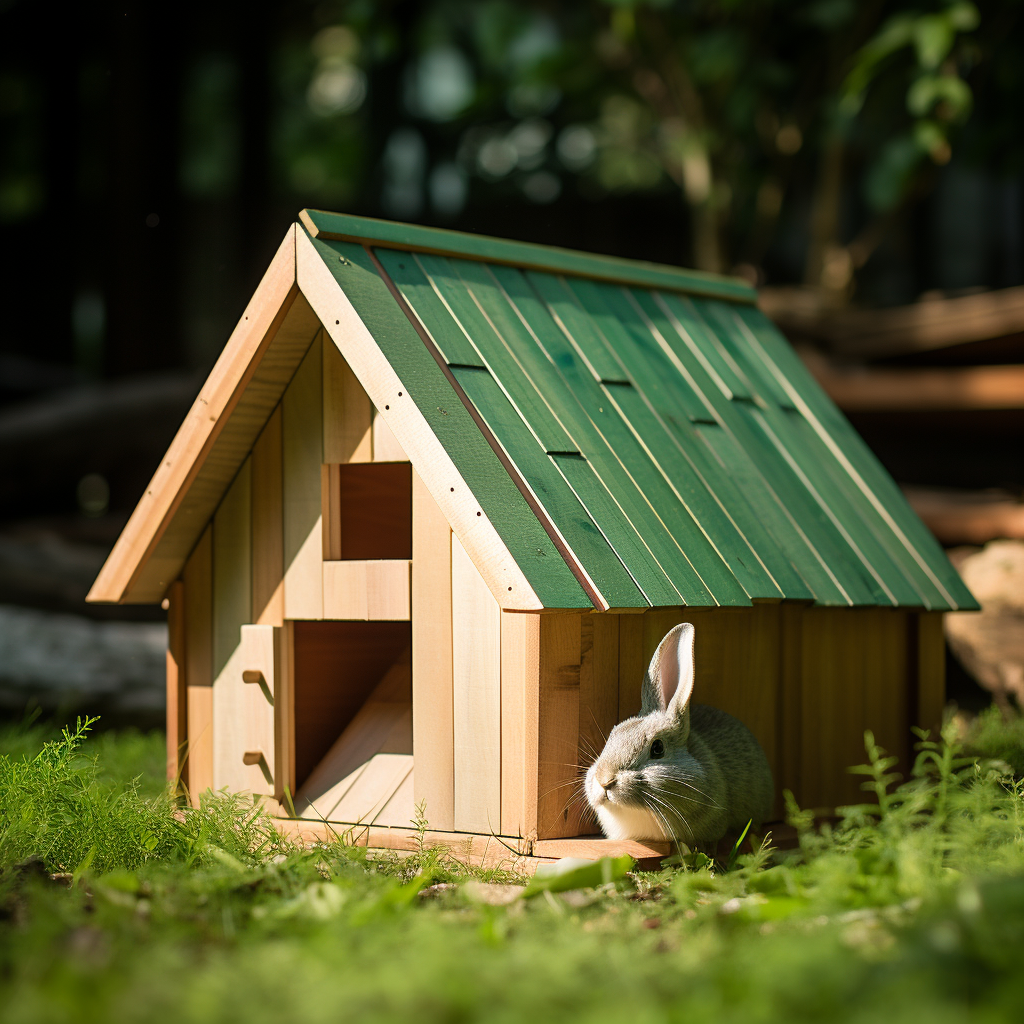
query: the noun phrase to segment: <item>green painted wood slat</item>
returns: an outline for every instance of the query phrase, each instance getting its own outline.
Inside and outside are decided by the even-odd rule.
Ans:
[[[453,262],[445,257],[424,254],[418,257],[422,269],[429,279],[437,295],[443,299],[452,316],[456,317],[472,338],[482,360],[514,405],[545,451],[578,452],[578,446],[569,435],[553,409],[550,400],[527,376],[512,350],[500,343],[501,336],[466,288]]]
[[[751,403],[729,400],[707,370],[705,360],[699,359],[692,346],[701,334],[700,326],[692,322],[694,314],[677,304],[676,318],[684,334],[679,333],[654,294],[632,289],[629,294],[646,316],[658,327],[674,355],[685,369],[696,388],[713,408],[722,426],[735,437],[739,447],[748,453],[761,474],[790,514],[853,605],[866,606],[890,603],[886,596],[791,469],[758,429],[753,428],[746,415],[752,407]],[[691,322],[678,321],[679,314]]]
[[[894,606],[911,607],[925,607],[924,597],[899,565],[894,561],[848,494],[841,481],[828,471],[829,454],[815,449],[806,435],[784,410],[771,406],[749,410],[750,419],[793,468],[812,497],[827,515]]]
[[[474,267],[482,275],[475,290],[489,297],[493,323],[501,333],[481,331],[475,338],[486,359],[505,373],[504,381],[496,372],[495,377],[514,401],[526,387],[541,390],[558,409],[578,448],[587,440],[589,449],[600,459],[606,446],[545,355],[499,293],[496,283],[483,266],[467,261],[452,261],[454,266],[472,275]],[[655,606],[669,606],[685,603],[685,598],[674,585],[623,506],[632,507],[637,502],[632,483],[612,457],[607,457],[608,466],[616,486],[624,489],[613,498],[595,468],[584,462],[587,470],[570,483],[584,507],[598,524],[650,603]],[[460,277],[457,283],[447,280],[438,283],[449,302],[456,308],[475,301]],[[688,591],[691,601],[703,599],[705,604],[714,604],[713,599],[693,573],[698,585]],[[516,353],[515,369],[504,362],[509,351]]]
[[[612,608],[647,608],[649,604],[605,537],[552,462],[546,455],[486,368],[456,367],[451,371],[536,497],[608,606]]]
[[[905,543],[925,572],[946,592],[948,607],[975,611],[979,606],[934,537],[909,505],[902,493],[871,451],[816,381],[790,346],[764,314],[754,308],[740,318],[751,332],[753,351],[760,356],[784,389],[793,391],[793,399],[799,409],[802,401],[808,412],[819,422],[815,432],[823,433],[841,452],[861,479],[865,489],[884,511],[883,519],[888,517],[903,536],[900,543]]]
[[[707,407],[669,360],[620,287],[566,279],[565,285],[580,305],[580,316],[592,318],[610,352],[614,352],[649,407],[647,411],[635,403],[636,418],[628,418],[656,459],[682,458],[696,476],[707,499],[694,498],[691,510],[735,572],[727,553],[736,549],[752,553],[772,592],[782,591],[785,597],[807,601],[815,596],[776,537],[772,537],[686,417],[680,415],[680,397]],[[791,551],[807,560],[808,550],[795,532],[789,538]],[[825,593],[833,586],[826,575],[818,580]],[[771,596],[759,589],[756,593],[741,579],[751,596]],[[709,410],[700,420],[715,422]],[[613,395],[619,390],[608,388]]]
[[[436,253],[641,285],[674,289],[750,304],[756,302],[756,291],[743,281],[664,265],[617,258],[547,246],[493,238],[460,232],[308,209],[299,215],[313,237],[354,242],[377,247]]]
[[[374,253],[395,285],[416,314],[448,364],[484,367],[485,365],[466,330],[459,326],[436,293],[414,254],[396,250],[376,249]]]
[[[537,272],[530,272],[526,277],[551,311],[566,337],[592,366],[605,366],[603,391],[616,406],[621,417],[640,439],[651,460],[709,540],[750,598],[781,598],[783,594],[731,519],[709,491],[691,464],[674,444],[668,443],[661,425],[631,381],[620,350],[631,345],[617,321],[605,308],[601,318],[577,304],[577,291],[590,296],[593,304],[600,301],[599,290],[609,287],[578,279],[570,282]],[[610,332],[618,344],[611,342]]]
[[[409,395],[440,442],[545,607],[587,609],[594,606],[459,399],[377,271],[368,252],[357,244],[313,239],[313,245],[385,356],[407,387]]]
[[[726,397],[751,400],[754,393],[749,382],[744,377],[722,346],[715,332],[696,314],[694,306],[688,297],[669,292],[658,292],[649,293],[674,329],[673,333],[682,339],[694,356]]]
[[[880,576],[900,607],[946,607],[943,595],[886,523],[810,425],[797,410],[791,397],[752,349],[749,333],[730,307],[719,302],[698,300],[692,304],[698,313],[718,329],[720,339],[749,380],[757,381],[771,430],[777,435],[860,547],[862,555]]]
[[[683,591],[696,578],[715,604],[743,606],[750,600],[717,552],[614,408],[523,275],[513,268],[491,267],[491,272],[502,290],[489,298],[493,302],[503,301],[505,307],[529,326],[530,332],[593,426],[592,436],[598,438],[590,451],[581,441],[580,448],[609,489],[620,499],[627,494],[633,506],[627,513],[689,606],[698,603]]]
[[[780,499],[750,455],[722,424],[695,424],[695,430],[719,463],[723,471],[729,473],[755,513],[761,516],[765,528],[797,569],[808,587],[816,604],[828,607],[850,607],[851,599],[828,564],[813,545],[792,513]]]

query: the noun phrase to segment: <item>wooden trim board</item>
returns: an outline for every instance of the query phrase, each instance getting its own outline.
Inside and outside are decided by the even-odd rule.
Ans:
[[[412,486],[413,493],[412,626],[413,747],[419,768],[414,774],[414,798],[416,805],[423,805],[426,817],[433,828],[444,831],[454,830],[454,774],[451,528],[417,472],[413,469]]]
[[[402,559],[381,559],[377,560],[335,560],[323,562],[323,618],[335,620],[375,620],[408,621],[411,616],[410,584],[411,561]]]
[[[541,616],[539,624],[539,663],[536,720],[528,725],[537,730],[536,748],[537,752],[537,838],[545,839],[579,835],[585,805],[580,770],[578,766],[582,615],[575,613]]]
[[[452,535],[452,620],[455,792],[455,826],[458,831],[496,833],[501,831],[501,611],[457,536]]]
[[[323,462],[330,464],[357,463],[373,461],[372,431],[373,409],[369,398],[336,347],[329,344],[323,346]]]
[[[323,432],[322,409],[322,371],[321,332],[311,345],[284,394],[282,402],[283,457],[284,613],[287,619],[320,619],[323,615],[322,565],[323,553],[322,520],[322,444]]]
[[[537,705],[539,693],[540,616],[501,612],[501,833],[506,836],[529,836],[537,834]]]
[[[188,740],[185,762],[191,800],[198,807],[201,793],[213,787],[213,611],[212,572],[212,524],[204,531],[184,567],[183,578],[188,613],[185,625],[186,674],[187,686],[187,734]]]
[[[251,596],[251,460],[246,460],[219,507],[213,521],[213,684],[214,789],[228,788],[233,791],[271,794],[273,789],[264,776],[263,766],[257,761],[246,760],[245,755],[255,750],[248,728],[253,690],[243,679],[242,629],[252,619]],[[272,752],[264,752],[268,766],[273,764]]]
[[[167,779],[176,782],[187,791],[188,782],[185,755],[187,743],[187,688],[185,584],[179,579],[171,587],[168,598],[168,645],[166,657],[166,711]]]
[[[252,451],[252,616],[256,623],[277,626],[283,625],[284,613],[283,494],[282,417],[280,404],[269,419]]]
[[[353,845],[376,849],[415,853],[423,846],[444,848],[456,859],[471,866],[510,869],[531,875],[539,864],[570,856],[596,860],[606,856],[632,855],[642,870],[655,870],[663,857],[673,853],[670,842],[616,841],[593,835],[551,840],[533,840],[472,833],[429,831],[422,835],[413,828],[360,826],[345,828],[322,822],[291,819],[277,819],[274,824],[282,834],[291,839],[305,843],[328,842],[342,838]]]
[[[159,603],[174,579],[259,433],[319,324],[295,284],[295,225],[289,229],[272,262],[91,589],[87,600],[97,602]]]

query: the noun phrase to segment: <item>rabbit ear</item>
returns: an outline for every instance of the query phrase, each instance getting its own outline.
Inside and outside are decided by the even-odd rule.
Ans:
[[[682,623],[673,628],[662,640],[652,659],[642,685],[642,714],[646,715],[655,710],[670,711],[679,716],[687,710],[694,683],[694,648],[695,630],[691,623]]]

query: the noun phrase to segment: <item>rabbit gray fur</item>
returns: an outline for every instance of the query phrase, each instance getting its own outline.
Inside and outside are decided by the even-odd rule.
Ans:
[[[715,843],[728,832],[742,829],[750,820],[759,825],[770,813],[774,795],[771,771],[762,747],[747,727],[736,718],[714,707],[690,704],[694,678],[694,626],[688,622],[675,626],[660,643],[643,681],[641,714],[615,725],[602,752],[586,773],[585,793],[607,837],[615,839],[677,839],[689,845]]]

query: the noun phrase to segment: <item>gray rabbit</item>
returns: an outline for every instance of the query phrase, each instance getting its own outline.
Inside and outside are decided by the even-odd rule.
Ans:
[[[694,626],[688,622],[675,626],[661,641],[643,681],[641,714],[614,726],[602,752],[586,774],[585,793],[607,837],[614,839],[677,839],[689,845],[715,843],[728,832],[741,829],[751,820],[758,825],[769,815],[773,801],[772,774],[763,750],[749,729],[733,716],[713,707],[689,704],[694,682]]]

